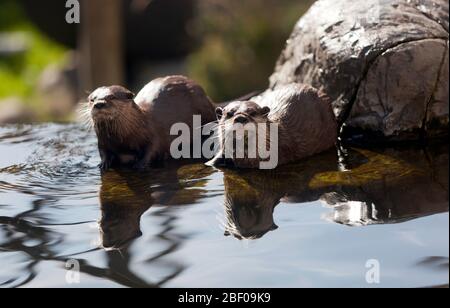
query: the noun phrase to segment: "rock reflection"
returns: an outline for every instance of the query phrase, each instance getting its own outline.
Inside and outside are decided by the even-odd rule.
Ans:
[[[377,224],[396,223],[448,211],[448,172],[449,168],[448,145],[436,145],[425,149],[387,149],[380,154],[372,154],[368,151],[363,152],[372,159],[366,166],[373,163],[373,172],[363,167],[352,170],[353,174],[373,174],[374,180],[356,185],[349,183],[336,188],[322,197],[322,201],[333,208],[333,212],[324,218],[346,225],[355,226]],[[356,175],[357,183],[360,179]]]
[[[386,149],[374,151],[357,149],[345,151],[339,156],[334,153],[327,153],[272,171],[242,170],[238,171],[224,170],[225,188],[226,192],[224,205],[227,218],[225,234],[230,234],[239,239],[256,239],[277,228],[273,218],[273,210],[280,202],[289,203],[302,203],[320,200],[332,211],[323,217],[326,220],[350,226],[361,226],[374,224],[395,223],[429,215],[448,211],[448,145],[434,145],[425,149],[409,148]]]

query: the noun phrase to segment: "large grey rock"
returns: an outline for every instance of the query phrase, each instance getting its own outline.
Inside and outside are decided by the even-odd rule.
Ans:
[[[270,77],[271,88],[293,82],[307,83],[325,91],[333,100],[334,111],[340,123],[344,125],[343,135],[351,135],[361,132],[391,140],[417,139],[421,137],[431,137],[448,134],[448,57],[449,25],[448,2],[444,0],[368,0],[364,1],[344,0],[318,0],[296,26],[278,62],[274,74]]]

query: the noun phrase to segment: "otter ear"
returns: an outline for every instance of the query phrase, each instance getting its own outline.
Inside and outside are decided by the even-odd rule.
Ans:
[[[216,113],[217,119],[220,120],[222,118],[223,114],[223,109],[219,107],[218,108],[217,107],[215,111]]]
[[[261,110],[261,114],[264,116],[266,116],[270,113],[271,109],[268,107],[263,107]]]

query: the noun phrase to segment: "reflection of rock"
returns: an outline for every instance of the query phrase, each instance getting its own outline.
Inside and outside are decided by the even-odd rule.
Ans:
[[[448,166],[449,160],[448,145],[434,145],[425,150],[404,148],[381,150],[377,153],[366,150],[350,150],[338,161],[334,153],[326,153],[298,163],[267,172],[263,171],[225,171],[225,206],[227,218],[225,230],[240,239],[245,238],[256,239],[277,227],[273,221],[273,210],[281,201],[289,203],[302,203],[321,200],[327,204],[333,211],[324,218],[337,223],[356,226],[385,223],[394,223],[442,212],[448,211]]]
[[[271,87],[294,82],[308,83],[323,90],[333,98],[335,111],[340,121],[345,123],[344,136],[354,137],[356,132],[361,132],[391,140],[417,139],[423,136],[448,135],[448,2],[444,0],[417,0],[413,1],[393,0],[373,0],[363,1],[341,0],[319,0],[299,22],[279,60],[275,72],[271,78]]]
[[[359,201],[350,201],[338,193],[331,193],[324,195],[322,199],[329,205],[333,206],[333,212],[324,215],[324,219],[351,226],[360,226],[378,223],[384,223],[383,218],[379,216],[377,211],[374,205]]]
[[[33,121],[34,117],[33,113],[29,110],[21,100],[17,98],[10,98],[0,102],[0,124],[28,123]]]
[[[448,188],[449,164],[448,145],[446,146],[437,146],[429,149],[434,152],[432,158],[422,151],[388,150],[389,154],[406,160],[405,163],[418,168],[396,178],[382,177],[376,181],[355,187],[351,185],[342,186],[322,196],[322,201],[333,208],[333,212],[324,218],[343,224],[353,226],[389,223],[395,223],[442,212],[448,211]]]

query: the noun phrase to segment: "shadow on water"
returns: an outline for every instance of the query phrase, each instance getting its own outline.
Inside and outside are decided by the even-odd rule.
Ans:
[[[183,274],[190,265],[179,259],[173,261],[171,257],[183,248],[191,238],[178,230],[186,219],[179,209],[193,205],[212,197],[222,198],[225,215],[224,230],[226,235],[241,239],[258,239],[277,229],[274,214],[276,207],[320,201],[330,210],[320,218],[330,222],[351,226],[364,226],[376,224],[393,224],[448,211],[448,166],[449,160],[448,145],[435,145],[424,148],[350,149],[341,151],[337,156],[335,150],[273,171],[245,170],[216,170],[199,163],[168,163],[162,168],[139,174],[125,170],[114,170],[101,175],[96,167],[98,160],[95,137],[76,125],[47,125],[0,128],[0,261],[6,261],[6,268],[11,264],[11,269],[0,273],[0,287],[15,287],[26,286],[40,279],[40,266],[48,261],[55,262],[63,271],[68,260],[78,260],[81,273],[126,287],[162,287]],[[448,258],[431,256],[415,265],[432,270],[448,270]],[[212,177],[223,177],[224,186],[212,187],[209,182]],[[137,272],[135,256],[140,253],[142,263]],[[94,245],[88,245],[97,234],[101,241]],[[143,234],[143,227],[152,229],[152,234]],[[156,268],[155,272],[141,272],[148,268]],[[213,214],[207,217],[215,222]],[[92,231],[93,224],[99,228]],[[146,225],[141,225],[144,216]],[[66,285],[58,281],[57,285]]]
[[[234,236],[239,239],[256,239],[277,228],[273,218],[274,208],[281,203],[305,203],[319,200],[332,210],[322,218],[329,221],[350,226],[362,226],[376,224],[396,223],[429,215],[448,211],[448,145],[438,145],[425,149],[398,148],[374,151],[359,149],[346,150],[338,156],[334,153],[326,153],[289,166],[284,166],[274,171],[224,171],[225,193],[224,207],[227,219],[225,234]]]

